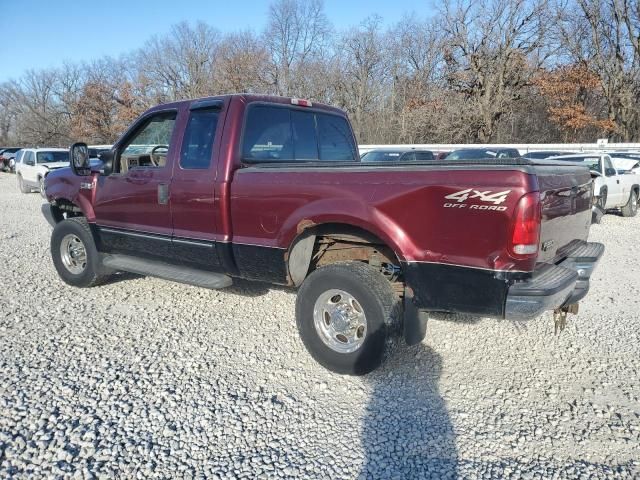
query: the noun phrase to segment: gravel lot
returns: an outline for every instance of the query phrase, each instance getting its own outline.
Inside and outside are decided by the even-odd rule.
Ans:
[[[294,320],[294,292],[244,283],[221,292],[124,274],[101,288],[76,290],[60,282],[49,257],[50,228],[40,214],[41,196],[19,194],[13,175],[0,173],[0,477],[155,478],[622,478],[640,478],[640,258],[637,245],[640,217],[629,219],[610,214],[592,228],[592,239],[606,243],[607,252],[593,278],[592,291],[562,335],[555,337],[550,313],[525,325],[488,319],[441,315],[431,320],[426,340],[417,347],[399,347],[385,367],[360,379],[333,375],[313,362],[298,337]]]

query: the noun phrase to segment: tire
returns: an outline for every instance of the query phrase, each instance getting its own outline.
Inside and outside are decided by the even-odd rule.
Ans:
[[[44,177],[40,177],[38,183],[39,191],[42,198],[46,199],[46,194],[45,190]]]
[[[605,207],[607,200],[607,190],[601,190],[600,195],[598,198],[597,202],[597,206],[604,212],[606,212],[606,208]]]
[[[102,267],[100,257],[88,224],[83,216],[63,220],[54,227],[51,238],[51,253],[54,265],[59,275],[64,282],[73,286],[83,288],[97,286],[108,276],[106,270]],[[84,248],[84,259],[81,253]]]
[[[25,184],[22,175],[18,174],[17,176],[18,186],[21,193],[26,194],[31,192],[31,189],[26,185]]]
[[[635,190],[632,190],[630,194],[628,202],[625,206],[621,208],[621,212],[624,217],[633,217],[637,214],[638,208],[638,196]]]
[[[346,262],[333,264],[317,269],[306,278],[299,290],[296,301],[296,321],[301,339],[310,354],[316,361],[329,370],[340,374],[363,375],[375,370],[384,360],[391,335],[399,325],[401,309],[399,299],[388,280],[378,271],[366,264],[359,262]],[[345,309],[353,318],[350,328],[345,326],[347,322],[340,312],[336,313],[337,308]],[[331,309],[335,314],[328,313]]]

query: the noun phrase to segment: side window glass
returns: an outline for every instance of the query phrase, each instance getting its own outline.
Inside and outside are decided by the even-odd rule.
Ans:
[[[149,118],[133,135],[125,145],[120,154],[118,173],[125,173],[132,168],[140,167],[163,168],[166,164],[167,157],[177,114],[176,112],[164,112]]]
[[[318,148],[316,134],[315,115],[311,112],[307,112],[292,110],[291,115],[292,126],[294,138],[295,159],[298,161],[318,160]]]
[[[605,176],[609,177],[615,175],[615,171],[611,162],[610,157],[606,156],[604,158],[605,172]]]
[[[273,107],[258,106],[250,108],[245,128],[243,143],[243,158],[247,160],[263,161],[288,161],[294,159],[294,150],[290,114],[290,109]]]
[[[34,156],[34,152],[30,151],[25,155],[25,164],[33,166],[35,163]]]
[[[430,160],[434,160],[434,156],[432,152],[428,151],[424,151],[422,152],[415,152],[415,159],[418,161]]]
[[[336,115],[316,114],[317,122],[320,160],[339,161],[357,161],[358,157],[354,145],[352,132],[346,120],[342,117]]]
[[[215,135],[220,111],[217,109],[213,110],[196,110],[191,112],[184,136],[182,144],[180,160],[180,166],[185,169],[206,169],[210,166]]]

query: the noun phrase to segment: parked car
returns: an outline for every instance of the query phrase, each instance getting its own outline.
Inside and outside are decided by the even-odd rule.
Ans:
[[[465,149],[455,150],[446,155],[445,159],[450,160],[497,159],[517,158],[521,156],[517,149],[513,148],[483,149],[485,148],[471,148]]]
[[[610,155],[606,154],[591,153],[585,154],[553,157],[549,160],[558,160],[587,165],[594,176],[594,194],[597,204],[602,210],[619,209],[624,217],[631,217],[636,215],[638,208],[638,200],[640,196],[640,177],[630,174],[620,174],[613,165]]]
[[[35,148],[31,149],[24,149],[19,162],[16,165],[16,172],[19,190],[23,193],[28,193],[37,189],[44,197],[44,180],[49,173],[57,169],[69,166],[69,151],[61,148]]]
[[[7,172],[12,170],[12,166],[11,168],[12,163],[15,164],[15,157],[16,153],[22,148],[19,147],[13,147],[9,148],[4,148],[0,153],[0,170]]]
[[[556,151],[531,151],[533,152],[528,152],[521,156],[524,158],[531,159],[544,159],[555,156],[574,154],[576,152]]]
[[[20,162],[23,155],[25,151],[25,149],[19,149],[15,154],[15,158],[11,159],[10,160],[10,168],[12,173],[15,173],[16,165],[19,161]]]
[[[396,166],[360,162],[353,132],[344,111],[300,99],[239,94],[171,103],[153,108],[142,115],[103,157],[102,171],[91,167],[87,145],[73,144],[71,168],[51,172],[45,179],[47,201],[43,212],[55,225],[50,242],[53,263],[63,281],[78,288],[97,285],[113,271],[133,272],[211,288],[224,288],[239,278],[297,287],[296,320],[301,339],[313,357],[327,368],[338,373],[363,374],[376,368],[383,360],[389,337],[402,330],[407,343],[418,343],[424,338],[428,311],[445,311],[514,319],[529,319],[554,308],[562,318],[588,293],[590,276],[605,247],[588,241],[592,187],[588,168],[566,162],[535,163],[523,159],[447,162]]]
[[[640,160],[640,152],[632,152],[626,151],[622,152],[618,151],[614,151],[612,152],[607,152],[612,158],[616,158],[635,159]]]
[[[395,162],[418,161],[428,161],[436,159],[434,158],[433,151],[407,148],[405,149],[377,149],[371,150],[361,155],[361,162]]]

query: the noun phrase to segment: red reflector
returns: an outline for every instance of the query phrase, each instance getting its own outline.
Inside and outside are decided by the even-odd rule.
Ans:
[[[528,257],[537,254],[540,236],[541,216],[540,197],[539,192],[532,192],[521,197],[514,211],[511,250],[512,254],[521,257],[523,256]]]
[[[312,102],[308,100],[295,98],[292,98],[291,101],[292,104],[295,105],[307,107],[312,107]]]

